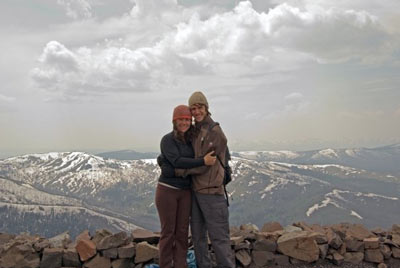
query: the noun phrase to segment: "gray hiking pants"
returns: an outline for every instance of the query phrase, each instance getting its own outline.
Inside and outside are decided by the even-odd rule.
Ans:
[[[224,195],[204,194],[193,192],[192,197],[191,230],[197,266],[200,268],[211,268],[212,264],[208,252],[208,247],[207,230],[215,254],[218,268],[234,268],[235,266],[233,260],[229,232],[229,214],[226,200]]]

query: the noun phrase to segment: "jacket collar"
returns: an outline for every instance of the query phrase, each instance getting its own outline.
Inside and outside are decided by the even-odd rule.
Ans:
[[[214,122],[212,118],[208,115],[200,122],[196,122],[195,125],[198,128],[200,128],[205,125],[208,125]]]

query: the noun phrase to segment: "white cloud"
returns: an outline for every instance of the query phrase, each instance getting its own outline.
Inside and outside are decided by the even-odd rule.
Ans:
[[[16,98],[0,94],[0,113],[6,113],[10,112],[15,111],[15,107],[14,105],[16,102]]]
[[[304,97],[303,96],[301,93],[297,92],[293,92],[289,94],[284,97],[285,100],[293,100],[295,101],[300,100]]]
[[[88,19],[92,17],[92,8],[90,4],[87,0],[57,0],[57,3],[65,8],[67,16],[73,19],[79,19],[83,18],[84,19]]]
[[[11,97],[0,94],[0,102],[7,103],[11,103],[16,101],[16,98],[15,97]]]
[[[364,61],[385,56],[391,52],[388,43],[392,41],[391,37],[379,23],[377,18],[364,11],[314,8],[302,9],[286,4],[280,4],[267,13],[255,11],[249,1],[241,2],[231,11],[219,13],[203,20],[197,13],[193,14],[178,5],[175,0],[165,0],[160,3],[167,10],[156,8],[156,1],[135,0],[136,5],[131,12],[131,20],[138,21],[149,15],[150,20],[166,21],[171,25],[176,25],[175,29],[165,28],[165,32],[153,37],[146,46],[139,47],[129,41],[135,40],[136,33],[132,31],[99,45],[69,49],[59,42],[48,42],[39,60],[41,64],[32,71],[32,77],[43,88],[54,91],[60,90],[71,95],[85,91],[90,94],[124,91],[136,92],[141,91],[157,90],[162,86],[173,87],[180,76],[198,74],[213,74],[233,77],[239,75],[243,76],[280,70],[290,70],[302,67],[306,63],[318,62],[323,63],[346,61],[352,59]],[[127,23],[127,17],[120,18]],[[183,21],[177,24],[177,19]],[[153,29],[149,28],[149,35]]]

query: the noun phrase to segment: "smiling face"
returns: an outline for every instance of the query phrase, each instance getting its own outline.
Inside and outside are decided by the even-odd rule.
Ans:
[[[196,122],[200,122],[203,121],[207,114],[207,110],[205,105],[199,104],[195,104],[190,107],[190,109],[191,113],[194,118]]]
[[[175,124],[176,130],[180,133],[184,133],[189,130],[191,123],[191,119],[185,118],[179,118],[175,120]]]

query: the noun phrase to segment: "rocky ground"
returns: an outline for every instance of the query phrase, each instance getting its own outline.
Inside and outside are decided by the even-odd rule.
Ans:
[[[283,228],[278,222],[268,222],[259,230],[255,225],[249,224],[231,228],[231,236],[232,256],[238,268],[258,268],[265,267],[288,268],[292,267],[315,268],[344,267],[342,268],[371,267],[385,268],[390,267],[396,268],[400,267],[400,224],[393,225],[391,229],[387,230],[380,229],[368,230],[363,225],[346,223],[327,226],[310,225],[300,222]],[[92,235],[87,231],[82,232],[75,240],[71,241],[68,232],[49,238],[26,234],[15,235],[0,233],[0,268],[34,268],[43,267],[50,268],[73,267],[100,268],[144,268],[148,264],[158,262],[158,250],[159,234],[147,230],[139,229],[133,230],[131,234],[120,232],[114,234],[106,230],[98,230]],[[210,252],[212,259],[216,258],[210,244]]]

